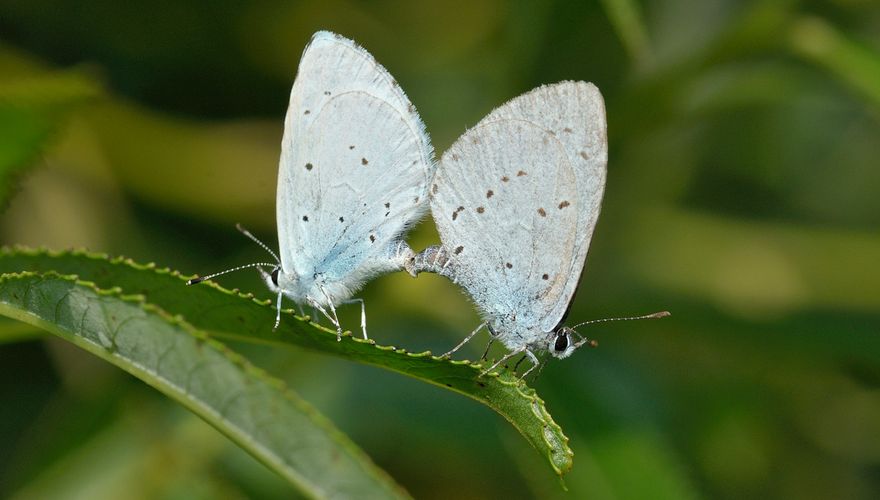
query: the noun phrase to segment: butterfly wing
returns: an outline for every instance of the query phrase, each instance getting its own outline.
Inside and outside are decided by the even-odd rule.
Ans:
[[[517,314],[516,321],[523,326],[552,330],[563,317],[576,288],[598,212],[605,176],[605,160],[588,162],[591,157],[605,157],[604,136],[604,112],[601,113],[601,131],[597,131],[596,98],[601,108],[601,98],[591,84],[566,82],[537,89],[503,105],[466,133],[444,154],[432,187],[431,209],[444,245],[448,251],[456,280],[465,288],[485,316]]]
[[[350,40],[329,32],[315,34],[303,53],[285,121],[277,194],[277,216],[282,265],[286,272],[301,276],[322,273],[327,281],[360,280],[393,267],[387,257],[405,230],[424,213],[428,185],[433,175],[433,151],[423,125],[414,107],[393,78],[368,52]]]
[[[562,146],[577,178],[578,212],[576,246],[564,292],[560,295],[566,299],[555,305],[542,326],[545,332],[552,330],[561,321],[576,290],[584,267],[591,239],[599,214],[605,185],[608,153],[607,144],[607,128],[604,101],[598,89],[592,84],[584,82],[563,82],[553,85],[543,86],[512,100],[490,113],[484,120],[524,119],[552,133]]]

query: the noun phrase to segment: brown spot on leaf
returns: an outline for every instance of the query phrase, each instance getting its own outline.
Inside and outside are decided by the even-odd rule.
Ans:
[[[517,176],[519,177],[527,175],[527,173],[521,170],[517,172]]]
[[[545,273],[545,274],[542,275],[542,279],[544,280],[548,280],[549,279],[549,275]]]
[[[305,166],[306,170],[311,171],[313,168],[313,164],[309,163],[306,163]]]
[[[371,242],[375,242],[376,239],[374,235],[371,234],[369,237]]]
[[[501,179],[502,182],[507,182],[509,181],[509,177],[505,176],[504,175]]]
[[[362,158],[361,163],[363,165],[367,165],[369,163],[367,159],[366,158]]]
[[[539,208],[537,211],[540,216],[542,217],[546,217],[546,212],[543,208]]]
[[[571,133],[572,131],[572,129],[568,127],[566,127],[562,130],[567,133]]]
[[[457,219],[458,213],[464,210],[464,208],[465,207],[461,206],[454,211],[452,215],[452,219],[453,221]]]
[[[488,198],[491,198],[494,194],[495,193],[491,190],[488,190],[486,194],[487,199]]]
[[[384,204],[385,208],[390,208],[390,202],[387,202]]]
[[[485,210],[483,206],[479,206],[481,207],[477,207],[476,211],[481,214],[484,213]]]
[[[454,251],[454,252],[456,255],[461,253],[463,250],[463,246],[458,246]]]
[[[352,150],[356,147],[354,145],[350,145],[349,148],[351,150]]]
[[[304,115],[306,115],[310,114],[310,110],[305,110],[304,113]]]
[[[581,151],[579,154],[583,159],[588,160],[589,158],[589,157],[585,151]]]
[[[344,217],[339,217],[339,219],[338,219],[340,223],[343,223],[344,221]]]
[[[559,209],[562,209],[569,206],[571,204],[567,201],[562,201],[558,206]]]
[[[504,265],[509,269],[511,269],[513,267],[511,263],[508,262]]]
[[[309,219],[307,215],[304,215],[302,218],[302,219],[304,222],[308,222]]]

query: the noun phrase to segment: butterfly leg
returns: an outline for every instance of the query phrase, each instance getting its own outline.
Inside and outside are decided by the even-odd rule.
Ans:
[[[483,327],[487,326],[487,322],[483,322],[462,341],[452,349],[441,356],[441,358],[446,358],[450,356],[463,346],[480,331]]]
[[[366,326],[366,321],[365,304],[364,299],[360,298],[355,298],[344,301],[343,304],[347,304],[360,303],[361,307],[361,325],[363,337],[364,339],[368,339],[367,331]]]
[[[320,312],[325,317],[332,322],[334,321],[332,316],[312,298],[310,296],[306,296],[307,301],[313,308],[314,312],[314,316],[312,319],[313,322],[317,324],[318,315],[317,312]]]
[[[480,374],[481,377],[487,374],[508,360],[526,351],[525,347],[518,349],[509,353],[503,357],[494,364],[489,368],[484,371]]]
[[[327,316],[336,327],[337,331],[337,341],[341,341],[342,331],[338,318],[335,306],[323,287],[319,284],[318,286],[329,306],[332,316]]]
[[[480,359],[480,361],[484,361],[487,357],[490,349],[495,340],[495,338],[494,337],[490,337],[485,350],[483,354]]]
[[[527,357],[526,355],[523,355],[517,362],[514,366],[513,370],[515,373],[518,369],[520,365]]]
[[[275,322],[273,328],[273,332],[277,329],[280,323],[281,311],[282,300],[283,294],[281,290],[278,291],[276,306],[276,317]]]
[[[537,357],[530,351],[527,348],[525,351],[526,355],[530,360],[534,364],[530,368],[523,373],[520,378],[524,379],[526,376],[536,368],[538,368],[541,364]]]

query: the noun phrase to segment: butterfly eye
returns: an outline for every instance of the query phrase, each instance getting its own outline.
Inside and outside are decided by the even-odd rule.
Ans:
[[[569,337],[567,333],[560,332],[557,335],[554,345],[554,350],[560,353],[564,352],[569,346]]]
[[[278,285],[278,278],[280,269],[281,268],[277,267],[272,271],[271,275],[271,279],[273,284],[277,287]]]

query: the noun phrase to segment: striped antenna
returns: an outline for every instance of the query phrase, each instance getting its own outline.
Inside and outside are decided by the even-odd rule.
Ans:
[[[667,311],[662,311],[646,315],[630,317],[607,318],[587,321],[569,328],[573,330],[579,327],[591,324],[601,323],[605,322],[624,321],[648,319],[657,319],[671,316],[671,313]]]
[[[268,267],[273,268],[277,267],[277,264],[267,263],[254,263],[240,266],[205,276],[202,276],[191,279],[186,282],[187,285],[192,285],[197,284],[203,281],[225,274],[244,269],[256,267],[261,267],[259,268]]]
[[[236,223],[236,229],[248,238],[259,245],[271,255],[274,257],[277,263],[281,263],[281,260],[276,253],[272,250],[265,244],[257,238],[239,223]]]

